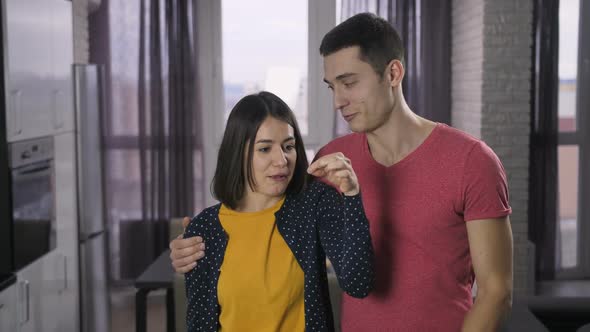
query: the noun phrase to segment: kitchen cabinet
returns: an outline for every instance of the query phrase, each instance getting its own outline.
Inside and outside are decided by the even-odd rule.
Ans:
[[[59,293],[64,284],[62,257],[54,250],[41,258],[28,265],[16,273],[17,277],[17,309],[18,331],[23,332],[48,331],[60,331],[58,328],[60,312],[64,309],[60,307],[60,298]]]
[[[17,331],[17,322],[16,315],[17,311],[16,304],[17,306],[16,297],[16,290],[17,288],[15,283],[0,292],[0,331]]]
[[[75,283],[73,279],[68,279],[67,273],[70,258],[54,251],[32,263],[17,273],[17,281],[14,292],[15,305],[13,309],[14,324],[18,329],[0,330],[1,331],[18,331],[22,332],[45,331],[51,332],[70,331],[79,331],[77,303],[77,287],[72,287]]]
[[[54,134],[73,131],[75,122],[74,110],[73,87],[73,74],[72,69],[73,61],[73,31],[72,2],[64,0],[49,0],[52,11],[52,46],[50,50],[52,57],[52,69],[53,81],[51,94],[52,98],[51,102],[53,121],[52,120]]]
[[[7,138],[9,142],[45,136],[74,129],[74,122],[71,68],[73,61],[72,2],[64,0],[3,0],[3,33],[5,85],[7,129]]]
[[[77,223],[77,199],[76,162],[76,144],[74,132],[67,132],[54,136],[54,145],[55,157],[54,161],[55,171],[55,184],[58,189],[55,196],[56,202],[56,209],[55,213],[57,234],[57,246],[56,250],[58,255],[57,262],[62,268],[61,276],[63,283],[58,288],[61,311],[58,317],[59,331],[79,331],[79,295],[79,285],[78,250],[79,245]]]
[[[56,243],[55,249],[21,269],[17,273],[17,313],[18,325],[21,332],[36,331],[79,331],[79,293],[78,250],[76,182],[76,145],[74,132],[67,132],[53,136],[54,160],[55,205],[55,221]]]

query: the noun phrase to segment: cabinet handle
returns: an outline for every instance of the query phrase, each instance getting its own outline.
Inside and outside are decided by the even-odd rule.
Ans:
[[[14,90],[10,92],[10,109],[11,119],[12,135],[16,136],[22,133],[21,121],[22,111],[22,90]]]
[[[64,110],[63,109],[64,105],[63,100],[64,95],[62,91],[55,89],[57,90],[53,90],[53,95],[52,93],[53,101],[52,100],[53,117],[54,129],[59,129],[63,127],[64,123],[62,116],[61,116]]]
[[[26,318],[25,322],[28,322],[30,319],[30,286],[28,281],[29,280],[25,281],[25,285],[26,301]]]
[[[19,317],[18,317],[20,326],[21,325],[25,323],[24,318],[25,318],[24,311],[25,311],[24,307],[26,302],[26,298],[24,292],[24,283],[23,281],[19,281],[18,286],[18,299],[19,311],[18,313]]]
[[[30,319],[30,286],[28,281],[25,282],[26,298],[26,321],[24,322],[28,322]]]
[[[19,295],[21,304],[21,318],[20,325],[23,325],[28,322],[30,318],[29,313],[29,303],[30,299],[29,288],[29,284],[28,280],[25,280],[20,283],[19,291]]]

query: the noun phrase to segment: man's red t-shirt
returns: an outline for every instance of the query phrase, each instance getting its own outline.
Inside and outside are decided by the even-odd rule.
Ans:
[[[365,134],[354,133],[334,140],[320,150],[318,156],[340,151],[350,159],[359,181],[366,213],[369,220],[375,253],[376,285],[368,297],[359,299],[344,295],[342,305],[342,330],[346,332],[371,331],[459,331],[467,312],[472,306],[471,288],[475,279],[469,251],[466,223],[472,220],[503,217],[511,213],[508,198],[507,180],[503,166],[492,150],[484,142],[443,124],[438,125],[420,146],[401,161],[389,167],[377,163],[370,154]]]

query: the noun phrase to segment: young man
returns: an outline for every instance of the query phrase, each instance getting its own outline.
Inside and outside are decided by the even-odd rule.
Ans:
[[[434,123],[414,114],[404,100],[401,83],[404,76],[403,49],[399,36],[387,21],[366,12],[352,17],[332,29],[323,39],[319,52],[324,58],[324,80],[333,92],[334,107],[344,117],[353,133],[334,140],[321,149],[308,172],[329,171],[324,156],[339,151],[349,159],[358,177],[375,250],[376,281],[374,291],[365,299],[356,299],[344,295],[342,303],[342,331],[495,331],[511,307],[512,281],[512,244],[506,175],[502,165],[491,149],[481,141],[443,124]],[[173,264],[177,272],[185,272],[193,268],[196,260],[204,255],[201,239],[175,239],[170,245]],[[478,286],[477,298],[473,304],[471,292],[474,279]]]

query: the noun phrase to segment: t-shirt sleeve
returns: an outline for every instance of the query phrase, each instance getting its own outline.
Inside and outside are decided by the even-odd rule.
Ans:
[[[505,217],[511,213],[511,208],[509,204],[509,197],[506,173],[502,164],[496,154],[484,142],[478,142],[472,149],[467,157],[462,184],[463,206],[464,221]]]
[[[321,157],[330,153],[331,152],[327,152],[330,150],[328,146],[324,146],[318,150],[314,157],[312,161],[313,162],[320,158]]]

